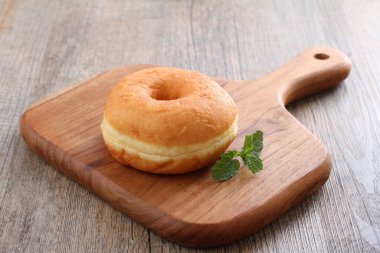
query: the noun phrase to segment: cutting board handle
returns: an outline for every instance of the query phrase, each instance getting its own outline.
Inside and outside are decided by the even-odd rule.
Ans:
[[[291,102],[298,99],[336,86],[342,82],[349,74],[351,67],[351,62],[345,54],[338,50],[332,48],[319,46],[310,48],[301,53],[289,62],[267,76],[268,80],[267,80],[273,87],[276,95],[281,104],[286,105]]]

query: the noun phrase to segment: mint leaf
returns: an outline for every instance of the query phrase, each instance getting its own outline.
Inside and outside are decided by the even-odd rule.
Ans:
[[[242,159],[244,163],[252,173],[256,173],[263,169],[263,165],[262,161],[259,156],[259,154],[253,153],[248,153],[248,154],[242,157]]]
[[[239,154],[236,150],[232,150],[223,154],[221,157],[212,168],[212,177],[217,180],[220,181],[225,181],[235,176],[240,168],[240,164],[238,160],[233,158],[235,158]]]
[[[225,181],[235,176],[240,168],[240,162],[234,157],[240,156],[245,164],[252,173],[256,173],[263,169],[263,163],[260,158],[260,154],[263,148],[263,132],[259,130],[254,133],[245,137],[244,145],[241,151],[232,150],[222,154],[220,159],[216,162],[212,169],[211,173],[213,178],[219,181]]]
[[[241,152],[243,155],[252,152],[260,154],[263,148],[263,132],[259,130],[254,133],[245,137],[245,140],[243,149]]]
[[[241,156],[244,163],[252,173],[256,173],[263,169],[263,164],[261,159],[260,158],[260,154],[263,148],[263,132],[261,131],[257,131],[251,135],[247,135],[245,138],[244,146],[242,150],[239,154]]]

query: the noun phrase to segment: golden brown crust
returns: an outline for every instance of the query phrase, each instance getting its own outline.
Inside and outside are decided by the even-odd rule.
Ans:
[[[164,67],[146,69],[133,73],[122,79],[111,91],[106,104],[102,126],[102,134],[107,147],[115,158],[122,163],[130,165],[140,170],[160,174],[180,174],[192,171],[210,165],[216,161],[233,140],[237,131],[237,110],[234,102],[227,92],[211,79],[198,73],[180,69]]]
[[[104,113],[106,119],[117,131],[142,141],[167,146],[187,145],[202,142],[215,137],[226,131],[235,120],[237,111],[235,103],[225,90],[213,80],[199,73],[180,69],[164,67],[146,69],[130,74],[119,82],[112,90],[107,101]],[[172,99],[170,100],[158,100],[151,97],[158,97],[158,99]],[[160,94],[160,89],[164,90],[164,94]]]

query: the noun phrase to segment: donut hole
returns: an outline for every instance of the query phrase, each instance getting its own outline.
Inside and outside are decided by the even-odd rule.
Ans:
[[[189,85],[178,80],[172,80],[168,79],[170,80],[164,80],[150,87],[150,94],[151,98],[156,100],[163,101],[167,101],[179,99],[185,97],[190,94],[192,93],[192,86]]]
[[[160,88],[162,89],[152,89],[151,92],[151,98],[155,99],[156,100],[175,100],[180,98],[180,95],[176,92],[172,90],[166,89]]]

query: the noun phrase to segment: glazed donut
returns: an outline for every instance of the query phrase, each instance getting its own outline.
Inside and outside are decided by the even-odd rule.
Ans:
[[[170,67],[156,67],[142,70],[128,75],[113,87],[107,99],[101,129],[104,141],[111,154],[120,162],[131,166],[137,169],[158,174],[180,174],[196,170],[214,163],[231,143],[237,134],[237,109],[233,100],[225,90],[212,79],[199,73]]]

